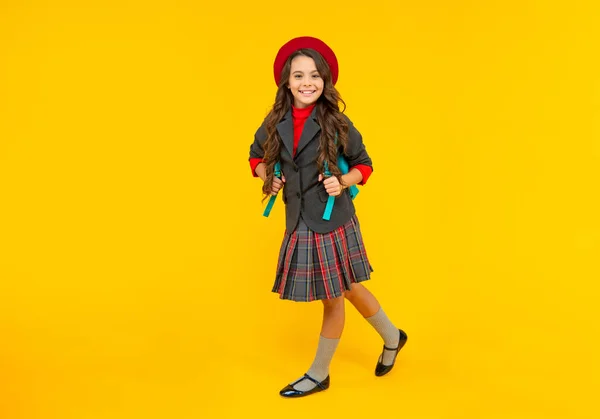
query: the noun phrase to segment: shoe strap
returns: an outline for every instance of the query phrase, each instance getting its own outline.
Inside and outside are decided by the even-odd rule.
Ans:
[[[304,374],[304,376],[297,380],[293,383],[291,385],[292,387],[297,384],[306,379],[307,379],[312,382],[317,386],[322,389],[325,390],[325,388],[323,384],[310,376],[308,374]]]
[[[395,350],[399,350],[397,349],[399,348],[402,341],[402,335],[400,332],[399,342],[397,347],[395,348],[389,348],[384,345],[384,349],[391,351]]]

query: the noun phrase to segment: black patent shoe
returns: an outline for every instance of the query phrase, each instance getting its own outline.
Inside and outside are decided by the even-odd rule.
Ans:
[[[328,389],[330,384],[330,379],[329,375],[321,382],[319,382],[307,374],[306,373],[303,377],[287,386],[280,391],[280,395],[284,397],[290,398],[294,398],[306,396],[318,392]],[[307,391],[296,390],[293,386],[306,379],[313,382],[317,386]]]
[[[381,355],[376,366],[375,373],[376,376],[382,376],[386,374],[391,371],[395,363],[397,355],[400,350],[405,344],[407,340],[407,334],[403,330],[399,329],[400,336],[398,346],[395,348],[390,348],[383,346],[384,350]],[[383,365],[382,362],[385,350],[392,351],[396,351],[391,365]]]

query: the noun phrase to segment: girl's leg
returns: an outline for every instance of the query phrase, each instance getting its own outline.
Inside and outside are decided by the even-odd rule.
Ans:
[[[376,314],[381,308],[380,304],[374,295],[360,283],[353,283],[351,286],[351,291],[346,291],[345,296],[359,312],[364,318],[369,318]]]
[[[340,339],[342,334],[345,322],[345,303],[343,296],[329,300],[322,300],[323,306],[323,318],[321,332],[321,336],[330,339]]]
[[[329,300],[322,300],[323,304],[323,318],[321,331],[316,355],[311,366],[307,372],[308,375],[320,383],[327,378],[329,374],[329,366],[337,347],[344,328],[345,318],[344,296]],[[316,384],[306,378],[293,385],[293,389],[301,391],[308,391],[315,388]]]
[[[389,348],[396,348],[400,340],[400,334],[399,330],[389,319],[381,307],[375,296],[369,290],[359,283],[353,283],[351,287],[351,291],[346,291],[345,296],[360,313],[376,330],[384,340],[384,345]],[[388,350],[384,349],[381,361],[382,364],[388,366],[393,364],[396,354],[396,350]]]

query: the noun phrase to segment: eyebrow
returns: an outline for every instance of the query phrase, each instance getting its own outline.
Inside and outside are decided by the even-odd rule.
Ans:
[[[292,74],[299,73],[303,74],[303,72],[299,70],[294,71]],[[315,69],[316,70],[314,70],[309,73],[314,73],[319,71]]]

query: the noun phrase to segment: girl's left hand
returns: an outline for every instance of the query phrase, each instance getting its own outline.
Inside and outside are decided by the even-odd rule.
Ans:
[[[323,184],[327,192],[331,196],[339,196],[342,192],[344,188],[339,182],[336,176],[330,176],[324,180]],[[322,174],[319,174],[319,182],[324,179]]]

